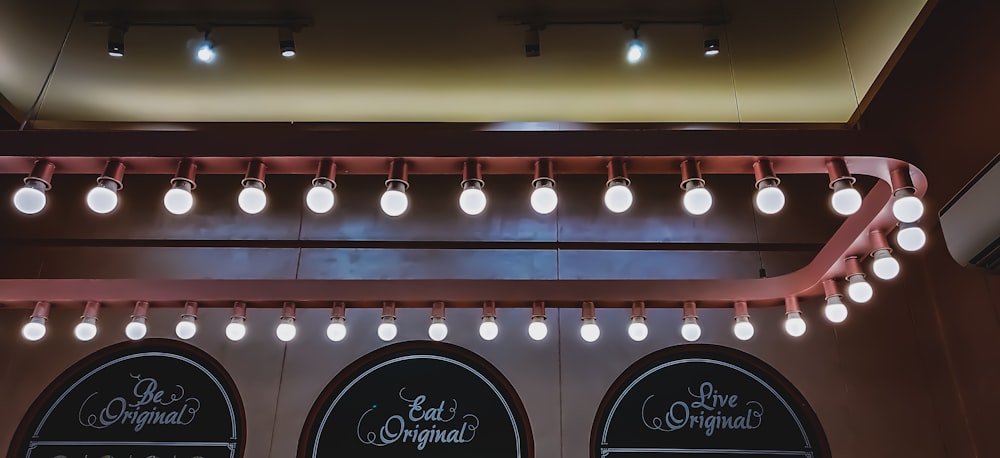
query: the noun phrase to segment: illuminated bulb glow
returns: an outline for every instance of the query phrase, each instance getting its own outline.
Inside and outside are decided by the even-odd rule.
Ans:
[[[84,317],[79,324],[77,324],[74,330],[74,334],[77,339],[81,341],[89,341],[95,338],[97,334],[96,318],[92,317]]]
[[[537,341],[540,341],[546,338],[547,334],[547,327],[544,317],[537,316],[531,318],[531,321],[528,327],[528,333],[530,338]]]
[[[487,203],[487,199],[485,194],[482,190],[482,182],[475,180],[468,180],[462,184],[463,190],[459,197],[459,205],[461,210],[468,215],[473,216],[481,214],[485,210]]]
[[[295,56],[297,52],[293,49],[286,49],[281,51],[282,58],[283,57],[290,58]]]
[[[784,328],[787,334],[793,337],[799,337],[805,334],[806,328],[806,323],[802,318],[800,312],[795,311],[786,313],[786,319],[784,324]]]
[[[32,179],[28,179],[22,188],[18,189],[13,196],[13,204],[20,213],[31,215],[36,214],[43,210],[47,202],[46,193],[46,184],[40,180]]]
[[[434,317],[431,319],[431,323],[428,329],[428,335],[432,340],[436,341],[440,341],[446,338],[448,333],[448,329],[444,318],[440,317]]]
[[[622,213],[626,211],[632,206],[634,198],[633,194],[626,180],[622,179],[615,179],[610,182],[604,196],[604,202],[607,209],[614,213]]]
[[[549,179],[539,179],[534,182],[534,189],[531,195],[530,200],[531,206],[535,212],[544,215],[551,213],[555,210],[558,204],[558,197],[554,188],[555,182]]]
[[[282,317],[276,328],[275,332],[278,339],[283,342],[288,342],[294,339],[297,334],[297,329],[295,325],[295,317]]]
[[[380,205],[383,212],[388,216],[393,217],[398,217],[407,211],[409,203],[406,191],[406,185],[400,181],[390,181],[387,185],[387,189],[382,195],[380,201]]]
[[[214,61],[217,55],[212,41],[206,40],[197,48],[196,53],[196,58],[201,62],[206,63],[210,63]]]
[[[232,317],[226,327],[225,332],[227,338],[231,341],[239,341],[245,338],[247,332],[246,323],[246,317]]]
[[[839,296],[832,296],[827,299],[824,308],[824,314],[827,320],[833,323],[841,323],[846,320],[848,313],[848,309]]]
[[[479,330],[480,337],[484,340],[491,341],[495,339],[499,333],[499,327],[496,321],[496,317],[488,316],[484,316],[480,325]]]
[[[131,340],[139,340],[144,338],[147,333],[147,317],[137,316],[132,318],[125,328],[125,335]]]
[[[913,190],[905,187],[894,192],[894,201],[892,205],[892,211],[895,218],[902,223],[912,223],[918,221],[922,216],[924,212],[924,207],[920,198],[916,197]]]
[[[37,341],[43,338],[46,333],[46,318],[36,316],[31,318],[29,322],[22,327],[22,335],[26,340],[33,341]]]
[[[702,215],[706,213],[711,209],[713,202],[713,197],[709,190],[700,182],[693,180],[685,183],[685,190],[683,198],[683,206],[686,211],[693,215]]]
[[[855,274],[848,277],[849,284],[848,289],[848,297],[853,301],[857,303],[867,303],[873,296],[873,288],[865,279],[863,275],[859,274]]]
[[[858,211],[862,205],[863,199],[861,194],[851,183],[849,179],[842,179],[834,182],[833,187],[834,191],[831,197],[831,204],[835,212],[841,215],[846,216],[852,215]]]
[[[397,335],[397,328],[394,317],[383,317],[381,322],[377,330],[378,337],[384,341],[392,341]]]
[[[306,194],[306,204],[310,211],[317,214],[324,214],[330,212],[333,208],[335,204],[335,195],[333,189],[333,184],[328,180],[316,180],[313,185]]]
[[[626,49],[626,59],[628,63],[635,64],[641,61],[645,55],[645,46],[643,42],[636,38],[629,42]]]
[[[238,203],[241,210],[248,214],[257,214],[265,209],[267,202],[267,197],[264,188],[264,184],[257,180],[246,180],[245,184],[238,197]]]
[[[86,201],[89,208],[96,213],[101,214],[106,214],[112,212],[118,205],[118,192],[119,185],[113,181],[104,179],[106,180],[99,180],[98,184],[87,193]]]
[[[733,327],[733,333],[739,340],[746,341],[752,338],[755,330],[748,316],[740,316],[735,318],[735,323]]]
[[[185,180],[176,180],[171,184],[171,188],[164,194],[163,203],[166,210],[172,214],[177,215],[182,215],[187,213],[193,208],[194,200],[192,192],[193,184]]]
[[[645,317],[636,316],[631,318],[631,321],[628,327],[628,336],[634,341],[644,341],[648,336],[648,328]]]
[[[697,341],[701,336],[702,331],[696,317],[684,317],[681,329],[681,334],[684,339],[689,342]]]
[[[600,338],[600,329],[596,322],[596,318],[584,318],[580,330],[580,334],[582,339],[587,342],[594,342]]]
[[[769,215],[776,214],[782,210],[785,204],[785,195],[778,185],[777,181],[773,179],[764,179],[758,186],[758,190],[755,195],[755,204],[757,209],[762,213]]]
[[[192,315],[183,315],[175,328],[175,333],[177,337],[185,340],[193,338],[197,332],[196,317]]]
[[[338,342],[343,340],[346,338],[347,330],[345,317],[333,317],[327,328],[327,332],[326,332],[328,339],[334,342]]]
[[[917,251],[924,247],[926,240],[926,234],[920,227],[913,223],[905,223],[900,225],[896,235],[896,241],[899,248],[905,251],[912,252]]]
[[[900,263],[893,257],[892,257],[888,249],[880,249],[874,253],[873,258],[872,269],[875,276],[883,280],[890,280],[895,278],[900,272]]]

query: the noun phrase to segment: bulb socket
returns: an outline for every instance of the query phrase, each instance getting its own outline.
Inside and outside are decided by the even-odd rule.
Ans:
[[[462,189],[467,189],[471,188],[480,189],[484,188],[484,181],[482,177],[482,165],[478,160],[470,159],[463,162],[463,179],[461,185]]]
[[[145,301],[137,301],[134,306],[133,311],[131,317],[133,319],[139,318],[144,319],[148,316],[149,302]]]
[[[494,301],[484,301],[482,309],[482,317],[485,318],[489,317],[490,318],[496,318],[496,306]]]
[[[780,180],[774,172],[772,164],[769,159],[759,159],[753,163],[753,168],[756,182],[754,186],[758,189],[765,185],[772,186],[776,186],[780,184]]]
[[[801,313],[801,310],[797,296],[791,295],[793,296],[785,296],[785,306],[786,314],[791,313]]]
[[[539,57],[541,53],[540,46],[539,27],[531,26],[525,31],[524,48],[525,57]]]
[[[591,301],[586,301],[581,303],[581,318],[584,320],[596,320],[596,315],[595,304]]]
[[[250,183],[259,183],[262,189],[266,188],[265,178],[266,174],[266,166],[261,160],[253,160],[248,164],[245,176],[241,183],[245,187]]]
[[[188,316],[196,318],[198,313],[198,303],[193,301],[189,301],[184,304],[182,315],[182,317]]]
[[[694,187],[704,187],[705,181],[702,177],[700,166],[700,161],[691,159],[685,159],[680,163],[681,179],[680,186],[682,190],[686,191]]]
[[[337,167],[335,162],[330,159],[322,159],[318,165],[315,176],[311,183],[314,186],[327,186],[331,189],[336,189],[336,180]]]
[[[748,306],[747,301],[736,301],[733,308],[734,312],[734,317],[738,318],[743,317],[749,317]]]
[[[333,303],[331,309],[331,319],[346,319],[346,303],[338,301]]]
[[[532,305],[532,311],[531,318],[538,318],[545,319],[546,315],[545,310],[545,302],[541,301],[535,301]]]
[[[408,180],[408,165],[403,159],[395,159],[390,162],[388,175],[385,184],[388,188],[391,184],[397,183],[402,186],[402,192],[409,188]]]
[[[916,192],[916,189],[911,178],[909,168],[907,167],[900,167],[902,168],[897,168],[890,171],[890,179],[893,190],[893,195],[902,190],[908,190],[912,192]]]
[[[179,161],[175,176],[170,181],[172,187],[183,187],[190,192],[196,188],[195,178],[197,169],[197,165],[190,159],[185,158]],[[184,183],[188,184],[185,186]]]
[[[871,256],[874,256],[876,252],[884,250],[891,252],[891,247],[889,244],[886,234],[880,230],[873,230],[869,232],[869,239],[872,246]]]
[[[431,312],[431,316],[433,320],[435,318],[440,319],[445,319],[445,303],[442,301],[436,301],[432,303]]]
[[[826,164],[830,182],[829,188],[836,189],[835,184],[845,182],[852,186],[857,181],[850,173],[844,160],[839,158],[835,158],[827,161]]]
[[[627,176],[626,163],[622,158],[613,158],[607,163],[608,179],[606,185],[610,187],[615,184],[619,184],[627,186],[631,183]]]
[[[646,318],[646,309],[644,301],[633,301],[631,308],[631,318]]]
[[[549,159],[542,158],[536,161],[535,164],[534,178],[532,182],[533,187],[537,187],[546,183],[553,187],[555,182],[553,171],[553,165]]]
[[[47,320],[50,312],[51,306],[49,302],[42,301],[38,301],[35,305],[32,313],[30,317],[33,319],[38,318],[43,320]]]
[[[829,298],[835,296],[842,296],[837,285],[836,279],[830,278],[822,281],[823,286],[825,298]]]
[[[233,307],[230,319],[236,318],[246,320],[246,313],[247,305],[245,302],[235,301]]]
[[[863,270],[858,256],[850,256],[845,258],[846,270],[846,274],[845,279],[849,280],[851,276],[859,275],[864,276]]]
[[[386,301],[382,303],[382,311],[381,318],[385,319],[387,318],[396,319],[396,302]]]
[[[29,182],[42,183],[46,191],[51,190],[51,182],[55,168],[55,164],[47,160],[42,159],[35,162],[29,175],[23,179],[25,184],[29,184]]]
[[[115,191],[122,189],[123,185],[123,179],[125,171],[125,167],[124,163],[116,159],[113,159],[108,161],[102,174],[97,179],[98,184],[109,188]]]
[[[84,311],[81,317],[83,319],[91,319],[95,320],[97,319],[100,307],[100,303],[95,301],[88,301],[85,306]]]
[[[683,303],[683,313],[682,317],[686,319],[687,318],[697,318],[697,307],[695,301],[687,301]]]

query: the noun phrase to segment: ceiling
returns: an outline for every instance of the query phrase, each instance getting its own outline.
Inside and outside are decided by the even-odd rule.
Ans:
[[[0,0],[0,93],[17,112],[45,121],[227,122],[499,122],[556,121],[599,122],[842,123],[851,118],[928,0],[702,0],[656,1],[540,0],[426,1],[376,0],[363,2],[279,1],[117,1],[83,0],[74,16],[74,0],[31,2]],[[314,24],[296,35],[298,55],[290,60],[279,56],[275,29],[227,28],[214,30],[221,56],[211,65],[196,63],[191,56],[200,36],[192,27],[132,27],[127,34],[127,57],[117,60],[106,55],[106,29],[87,24],[83,16],[93,11],[170,12],[185,14],[277,15],[292,12],[312,18]],[[542,57],[525,58],[522,51],[524,28],[497,20],[501,16],[529,16],[554,18],[706,20],[726,16],[729,23],[719,32],[723,54],[709,59],[701,51],[706,32],[701,25],[648,25],[640,28],[650,56],[639,65],[627,65],[622,54],[630,33],[619,25],[551,26],[541,33]],[[69,27],[69,34],[39,104],[33,108]]]

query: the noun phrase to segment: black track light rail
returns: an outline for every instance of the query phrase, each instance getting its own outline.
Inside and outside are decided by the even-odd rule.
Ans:
[[[221,28],[289,28],[296,31],[313,25],[313,19],[305,15],[294,13],[251,14],[241,13],[207,13],[149,12],[93,11],[84,14],[84,21],[92,26],[129,28],[134,27],[191,27],[201,30]]]
[[[629,30],[643,26],[651,25],[668,26],[719,26],[730,23],[728,19],[722,15],[711,16],[696,18],[680,18],[654,17],[638,15],[594,16],[551,15],[512,15],[497,17],[498,22],[518,26],[525,26],[540,30],[553,26],[596,26],[617,25]]]

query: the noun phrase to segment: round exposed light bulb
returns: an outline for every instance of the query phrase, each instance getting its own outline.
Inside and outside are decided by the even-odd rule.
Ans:
[[[486,209],[487,199],[485,193],[481,190],[482,186],[481,182],[471,180],[463,183],[463,190],[459,198],[459,205],[462,211],[468,215],[472,216],[481,214]]]
[[[604,194],[604,202],[607,209],[614,213],[622,213],[628,210],[633,205],[633,194],[626,180],[622,179],[615,179],[610,182]]]
[[[697,321],[697,317],[684,317],[681,329],[681,334],[684,339],[689,342],[697,341],[701,335],[701,328]]]
[[[544,317],[532,317],[530,323],[528,327],[528,333],[530,338],[534,340],[539,341],[543,340],[547,335],[547,327]]]
[[[216,52],[213,44],[209,40],[205,40],[197,49],[196,52],[196,58],[201,62],[206,63],[210,63],[214,61],[216,57]]]
[[[440,341],[446,338],[448,333],[448,329],[446,324],[444,318],[438,317],[434,317],[431,319],[431,323],[428,329],[428,335],[432,340],[436,341]]]
[[[806,328],[806,322],[802,319],[800,311],[799,313],[794,311],[786,313],[786,319],[784,325],[786,333],[793,337],[799,337],[805,334]]]
[[[128,338],[132,340],[139,340],[144,338],[147,333],[146,317],[137,316],[132,318],[125,328],[125,333]]]
[[[239,206],[246,214],[257,214],[265,209],[267,202],[267,197],[264,188],[264,184],[257,180],[246,180],[244,187],[239,194],[238,199]]]
[[[831,197],[831,204],[835,212],[845,216],[852,215],[860,209],[863,199],[861,193],[853,187],[850,181],[845,178],[834,183],[834,191]]]
[[[766,179],[760,183],[760,187],[755,195],[755,203],[758,210],[762,213],[770,215],[776,214],[782,210],[785,204],[785,196],[775,180],[771,179]]]
[[[297,331],[295,324],[295,319],[291,317],[282,317],[276,328],[275,332],[278,339],[283,342],[288,342],[292,340],[296,337]]]
[[[900,272],[900,264],[890,253],[888,249],[880,249],[874,253],[872,267],[873,272],[875,276],[883,280],[890,280],[895,278]]]
[[[379,338],[384,341],[391,341],[396,337],[397,333],[397,327],[395,323],[395,318],[391,317],[383,317],[382,321],[378,327],[377,332]]]
[[[584,318],[580,330],[580,334],[582,339],[587,342],[595,342],[600,336],[600,329],[597,324],[595,318]]]
[[[407,194],[405,192],[406,186],[403,182],[397,181],[391,181],[387,186],[386,190],[382,195],[380,201],[380,205],[383,212],[387,215],[393,217],[399,216],[406,212],[409,203]]]
[[[701,183],[690,181],[686,186],[687,188],[683,197],[683,206],[686,211],[693,215],[702,215],[706,213],[711,209],[713,202],[713,197],[709,190]]]
[[[111,212],[118,206],[118,195],[117,191],[118,187],[117,183],[110,180],[100,180],[98,184],[87,193],[86,200],[87,204],[90,209],[96,213],[101,214],[106,214]]]
[[[176,180],[171,184],[171,188],[164,194],[163,203],[166,210],[172,214],[177,215],[182,215],[187,213],[193,208],[194,200],[192,192],[192,184],[185,180]]]
[[[832,296],[827,299],[824,308],[824,314],[826,319],[833,323],[841,323],[846,320],[848,313],[848,309],[839,296]]]
[[[175,334],[180,338],[185,340],[190,339],[197,333],[196,317],[189,315],[183,315],[175,328]]]
[[[43,210],[47,201],[45,192],[46,188],[45,183],[39,180],[32,179],[28,179],[23,187],[17,190],[13,197],[13,203],[16,209],[21,213],[31,215],[36,214]]]
[[[645,45],[640,39],[633,39],[628,43],[626,51],[626,59],[628,63],[635,64],[639,62],[644,58],[645,52]]]
[[[309,190],[306,195],[306,204],[310,211],[317,214],[323,214],[331,211],[335,203],[335,196],[331,182],[327,180],[317,180]]]
[[[499,327],[496,321],[496,318],[491,316],[483,316],[479,329],[479,333],[482,339],[488,341],[494,340],[499,335]]]
[[[634,341],[644,341],[648,336],[648,327],[646,324],[646,317],[632,317],[628,329],[628,336]]]
[[[241,340],[245,337],[247,332],[246,325],[246,319],[243,317],[232,317],[225,330],[226,337],[230,340],[235,342]]]
[[[873,296],[873,288],[865,279],[863,275],[859,274],[854,274],[849,277],[848,296],[851,300],[857,303],[867,303]]]
[[[97,333],[96,318],[90,317],[84,317],[79,324],[77,324],[74,330],[74,334],[77,339],[81,341],[89,341],[95,338]]]
[[[905,251],[912,252],[920,250],[926,244],[926,235],[920,227],[912,223],[906,223],[900,225],[896,235],[896,241],[899,248]]]
[[[31,320],[22,327],[22,335],[26,340],[33,341],[37,341],[43,338],[46,333],[46,319],[41,317],[32,317]]]
[[[734,335],[740,340],[745,341],[751,339],[754,334],[754,328],[747,316],[735,317],[735,323],[733,327]]]
[[[554,187],[554,182],[547,179],[540,179],[535,182],[533,191],[530,198],[531,207],[539,214],[548,214],[554,211],[558,204],[558,197]]]
[[[918,221],[922,216],[924,211],[924,207],[920,198],[916,197],[913,190],[908,188],[904,188],[894,192],[894,201],[892,205],[892,210],[893,214],[898,221],[904,223],[910,223]]]
[[[333,317],[327,328],[327,335],[328,339],[334,342],[339,342],[346,338],[347,331],[346,320],[341,317]]]

